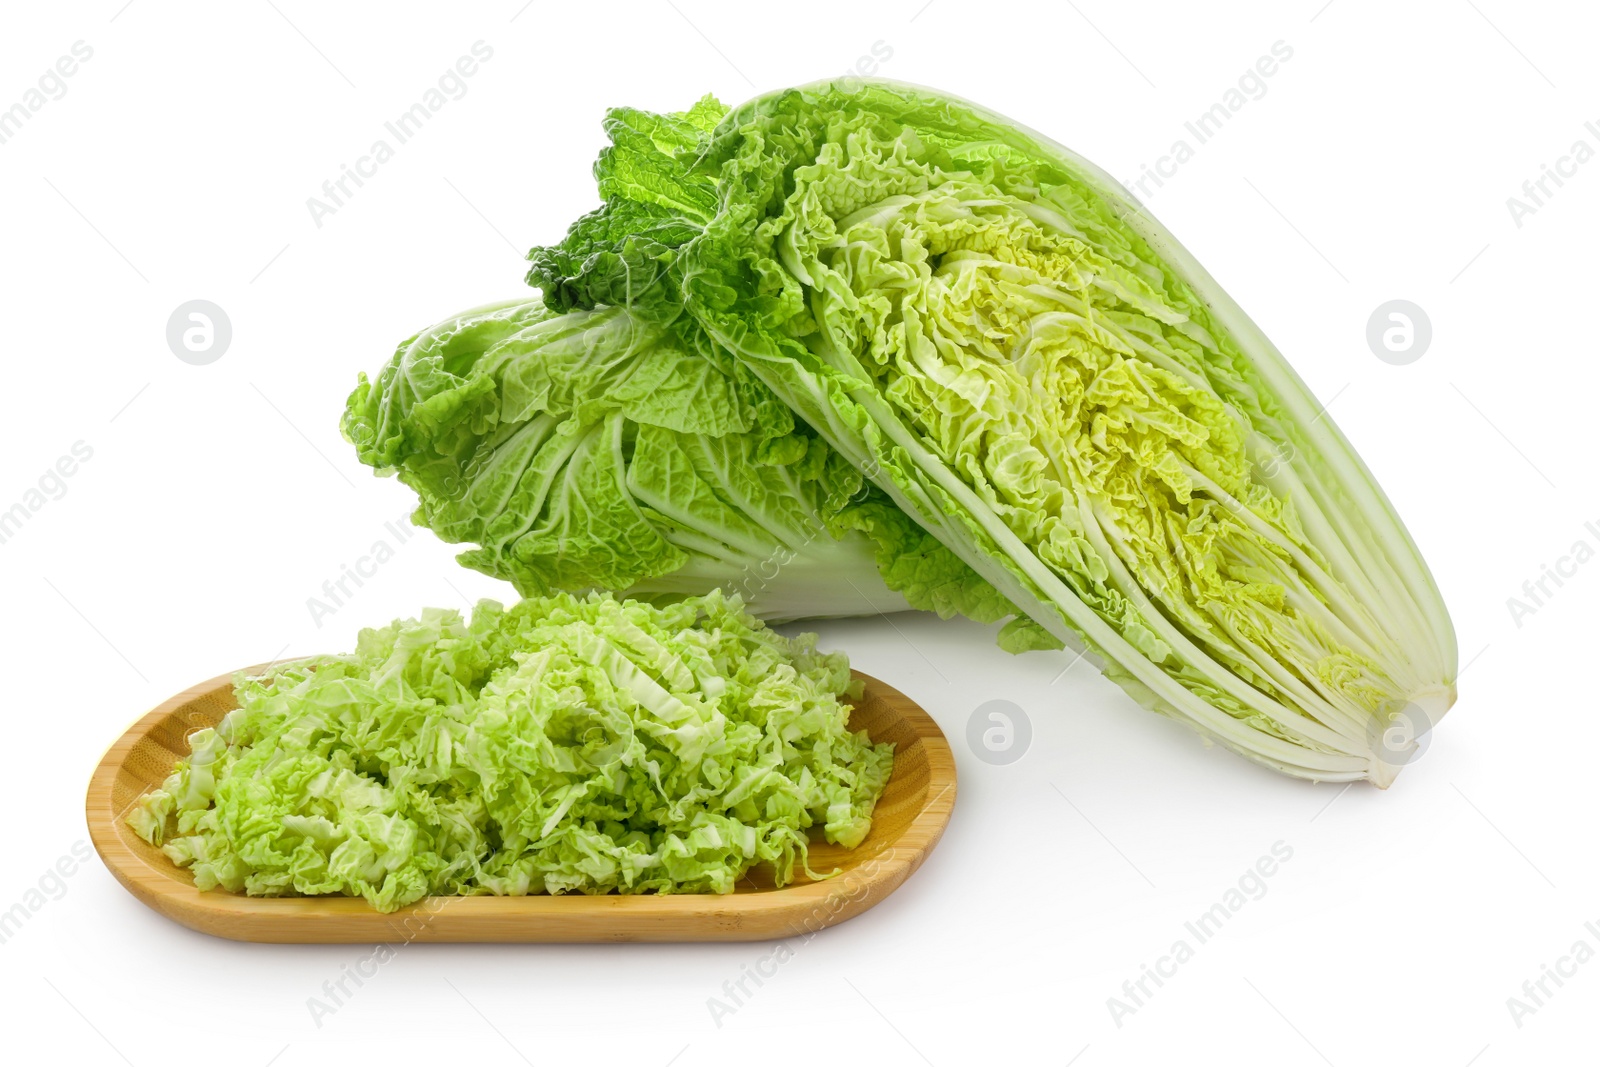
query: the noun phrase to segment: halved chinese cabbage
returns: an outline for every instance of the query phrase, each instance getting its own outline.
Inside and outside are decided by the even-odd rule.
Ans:
[[[677,116],[615,109],[606,122],[612,143],[595,166],[604,206],[575,224],[561,245],[533,250],[530,277],[559,308],[626,302],[638,319],[676,320],[686,308],[703,335],[695,350],[733,356],[918,522],[1057,639],[1086,651],[1137,700],[1272,768],[1309,779],[1387,783],[1455,699],[1456,649],[1450,620],[1429,572],[1390,504],[1327,414],[1263,334],[1163,227],[1101,170],[1056,143],[984,109],[931,89],[851,79],[763,95],[724,115],[710,99]]]

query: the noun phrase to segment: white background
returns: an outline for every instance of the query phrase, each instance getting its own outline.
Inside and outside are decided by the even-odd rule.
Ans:
[[[360,626],[509,589],[455,566],[451,549],[420,530],[340,612],[316,626],[305,603],[409,509],[409,492],[360,466],[336,429],[346,392],[404,336],[449,312],[520,291],[521,255],[595,203],[589,171],[605,106],[681,109],[709,89],[725,101],[846,71],[880,45],[883,75],[949,89],[1045,132],[1132,179],[1280,39],[1294,57],[1147,202],[1276,340],[1374,469],[1432,564],[1461,636],[1461,702],[1392,790],[1307,785],[1262,771],[1137,708],[1089,669],[1048,653],[1008,658],[980,626],[907,616],[821,625],[824,641],[925,704],[958,749],[961,795],[949,832],[924,868],[884,905],[805,944],[720,1027],[706,1003],[773,946],[408,946],[319,1028],[306,1001],[370,948],[250,946],[193,934],[143,909],[92,859],[0,949],[6,1047],[66,1062],[293,1064],[371,1062],[777,1063],[980,1063],[1566,1064],[1592,1062],[1600,961],[1585,965],[1518,1027],[1506,1003],[1600,921],[1592,784],[1600,726],[1592,680],[1600,563],[1586,564],[1519,626],[1506,601],[1581,540],[1600,548],[1600,496],[1594,475],[1600,160],[1584,166],[1518,227],[1505,202],[1600,120],[1592,8],[1500,0],[1118,5],[1098,0],[1033,7],[954,0],[795,5],[486,3],[433,6],[102,2],[12,7],[0,43],[0,109],[82,39],[94,55],[0,152],[5,349],[0,377],[0,511],[18,501],[79,440],[94,454],[0,551],[7,765],[0,911],[20,901],[85,834],[82,791],[99,754],[137,715],[192,682],[277,655],[348,649]],[[319,229],[305,205],[480,38],[495,54],[427,127]],[[1106,1005],[1278,841],[1294,854],[1212,942],[1118,1027]],[[209,367],[180,363],[164,341],[168,314],[195,297],[217,302],[232,318],[232,347]],[[1432,317],[1432,346],[1410,366],[1381,363],[1364,341],[1368,315],[1392,297],[1413,300]],[[1032,718],[1032,749],[1009,767],[980,763],[963,741],[972,710],[1001,697]]]

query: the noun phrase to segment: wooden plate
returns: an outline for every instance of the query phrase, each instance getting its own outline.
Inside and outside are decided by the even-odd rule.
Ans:
[[[192,929],[237,940],[279,943],[749,941],[799,936],[848,919],[877,904],[907,880],[935,846],[949,820],[956,795],[955,759],[940,728],[919,706],[889,686],[856,671],[865,684],[865,697],[854,707],[849,726],[896,745],[893,773],[877,806],[868,838],[853,851],[819,841],[811,850],[811,865],[820,872],[840,868],[835,877],[813,882],[801,877],[780,890],[772,887],[770,868],[754,868],[739,889],[728,895],[563,895],[430,897],[388,915],[376,911],[360,898],[328,897],[252,898],[219,890],[197,891],[190,874],[133,833],[121,817],[141,794],[161,783],[188,748],[184,738],[197,729],[215,725],[235,704],[230,674],[201,683],[171,698],[135,723],[106,753],[91,779],[85,808],[92,841],[112,873],[138,899],[161,914]]]

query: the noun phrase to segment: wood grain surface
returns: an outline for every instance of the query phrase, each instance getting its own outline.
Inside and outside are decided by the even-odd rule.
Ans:
[[[191,875],[133,833],[122,817],[139,796],[169,776],[175,761],[188,753],[187,735],[216,723],[235,706],[230,673],[199,684],[167,700],[133,725],[106,753],[90,781],[85,810],[93,844],[112,873],[137,898],[162,915],[195,930],[237,940],[278,943],[751,941],[793,937],[844,921],[876,905],[907,880],[935,846],[948,823],[956,797],[955,763],[947,740],[927,713],[897,690],[858,672],[866,693],[853,709],[850,727],[896,745],[893,773],[876,808],[869,837],[853,851],[819,841],[811,848],[810,863],[816,871],[840,870],[834,877],[811,882],[803,876],[782,889],[773,888],[770,867],[755,867],[737,891],[726,895],[562,895],[431,897],[386,915],[356,897],[252,898],[219,890],[201,892],[194,887]]]

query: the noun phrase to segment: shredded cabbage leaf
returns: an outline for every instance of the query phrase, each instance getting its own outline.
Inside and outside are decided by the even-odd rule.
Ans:
[[[191,751],[161,787],[141,797],[126,819],[137,834],[193,873],[196,886],[260,896],[350,894],[387,913],[427,895],[566,893],[729,893],[756,864],[769,864],[780,887],[806,871],[810,834],[853,848],[869,834],[873,808],[893,769],[893,747],[849,730],[850,699],[861,694],[843,654],[818,652],[815,635],[786,638],[744,612],[740,599],[717,592],[659,607],[597,594],[528,599],[509,608],[482,600],[468,621],[453,610],[434,609],[360,634],[355,653],[294,661],[234,678],[238,709],[190,738]]]

